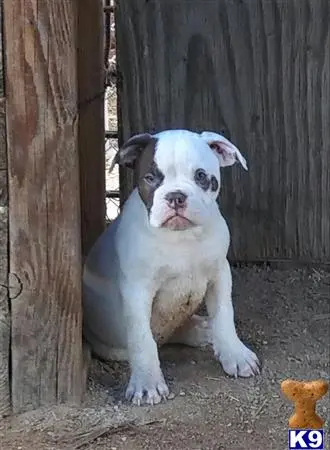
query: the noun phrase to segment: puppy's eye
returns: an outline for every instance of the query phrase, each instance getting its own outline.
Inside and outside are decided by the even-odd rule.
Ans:
[[[144,179],[147,183],[152,184],[155,180],[155,175],[151,173],[147,173],[144,177]]]
[[[196,170],[194,177],[194,179],[197,185],[203,189],[205,191],[209,188],[210,184],[210,181],[206,173],[203,169],[200,168]]]
[[[208,181],[207,175],[203,169],[197,169],[195,173],[195,179],[197,183],[203,184]]]

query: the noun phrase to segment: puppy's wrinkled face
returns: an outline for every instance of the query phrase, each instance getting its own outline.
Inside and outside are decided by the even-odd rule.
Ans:
[[[185,130],[172,130],[154,135],[142,154],[138,162],[138,188],[140,196],[148,211],[150,224],[155,227],[162,227],[174,230],[181,230],[202,225],[213,218],[214,212],[217,208],[216,199],[218,195],[220,186],[220,171],[218,159],[207,143],[196,134]]]
[[[238,160],[247,171],[246,161],[235,146],[225,138],[217,133],[206,131],[200,134],[185,130],[168,130],[154,135],[144,133],[132,137],[122,146],[112,164],[111,169],[116,162],[124,165],[136,168],[138,176],[138,189],[140,197],[146,207],[150,224],[154,227],[179,231],[205,225],[213,220],[218,213],[218,207],[216,201],[220,188],[220,168],[232,165]]]

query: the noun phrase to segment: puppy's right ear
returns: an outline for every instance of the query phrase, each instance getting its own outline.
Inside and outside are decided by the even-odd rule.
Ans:
[[[145,148],[150,142],[153,137],[148,133],[144,133],[133,136],[125,142],[121,148],[118,151],[113,160],[109,169],[109,172],[111,172],[117,163],[123,166],[132,168],[136,159],[137,159]]]

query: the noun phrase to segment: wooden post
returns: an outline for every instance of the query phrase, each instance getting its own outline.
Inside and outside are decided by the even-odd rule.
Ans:
[[[18,412],[57,402],[79,402],[83,391],[82,320],[81,293],[81,248],[78,149],[77,25],[78,0],[4,0],[4,27],[6,51],[6,81],[9,206],[9,269],[21,283],[21,292],[11,303],[12,322],[11,341],[11,390],[13,411]]]
[[[8,289],[8,207],[7,184],[7,168],[6,143],[5,106],[3,68],[2,21],[2,1],[0,1],[0,418],[9,413],[10,409],[9,361],[10,331],[10,325]]]
[[[104,126],[104,95],[105,85],[104,62],[104,16],[102,0],[79,0],[78,25],[78,86],[79,108],[79,129],[78,133],[80,162],[80,169],[82,233],[82,252],[85,257],[91,247],[104,229],[105,225],[105,149]]]

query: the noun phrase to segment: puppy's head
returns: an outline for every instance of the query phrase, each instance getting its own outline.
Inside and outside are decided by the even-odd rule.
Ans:
[[[193,227],[206,225],[214,216],[217,210],[216,200],[220,189],[220,167],[231,166],[238,160],[247,171],[246,161],[236,147],[221,135],[211,132],[204,132],[200,134],[185,130],[169,130],[153,135],[147,133],[134,136],[127,141],[118,152],[113,164],[117,162],[122,165],[136,168],[138,176],[138,191],[148,213],[150,225],[159,228],[165,228],[176,231],[189,229]]]

